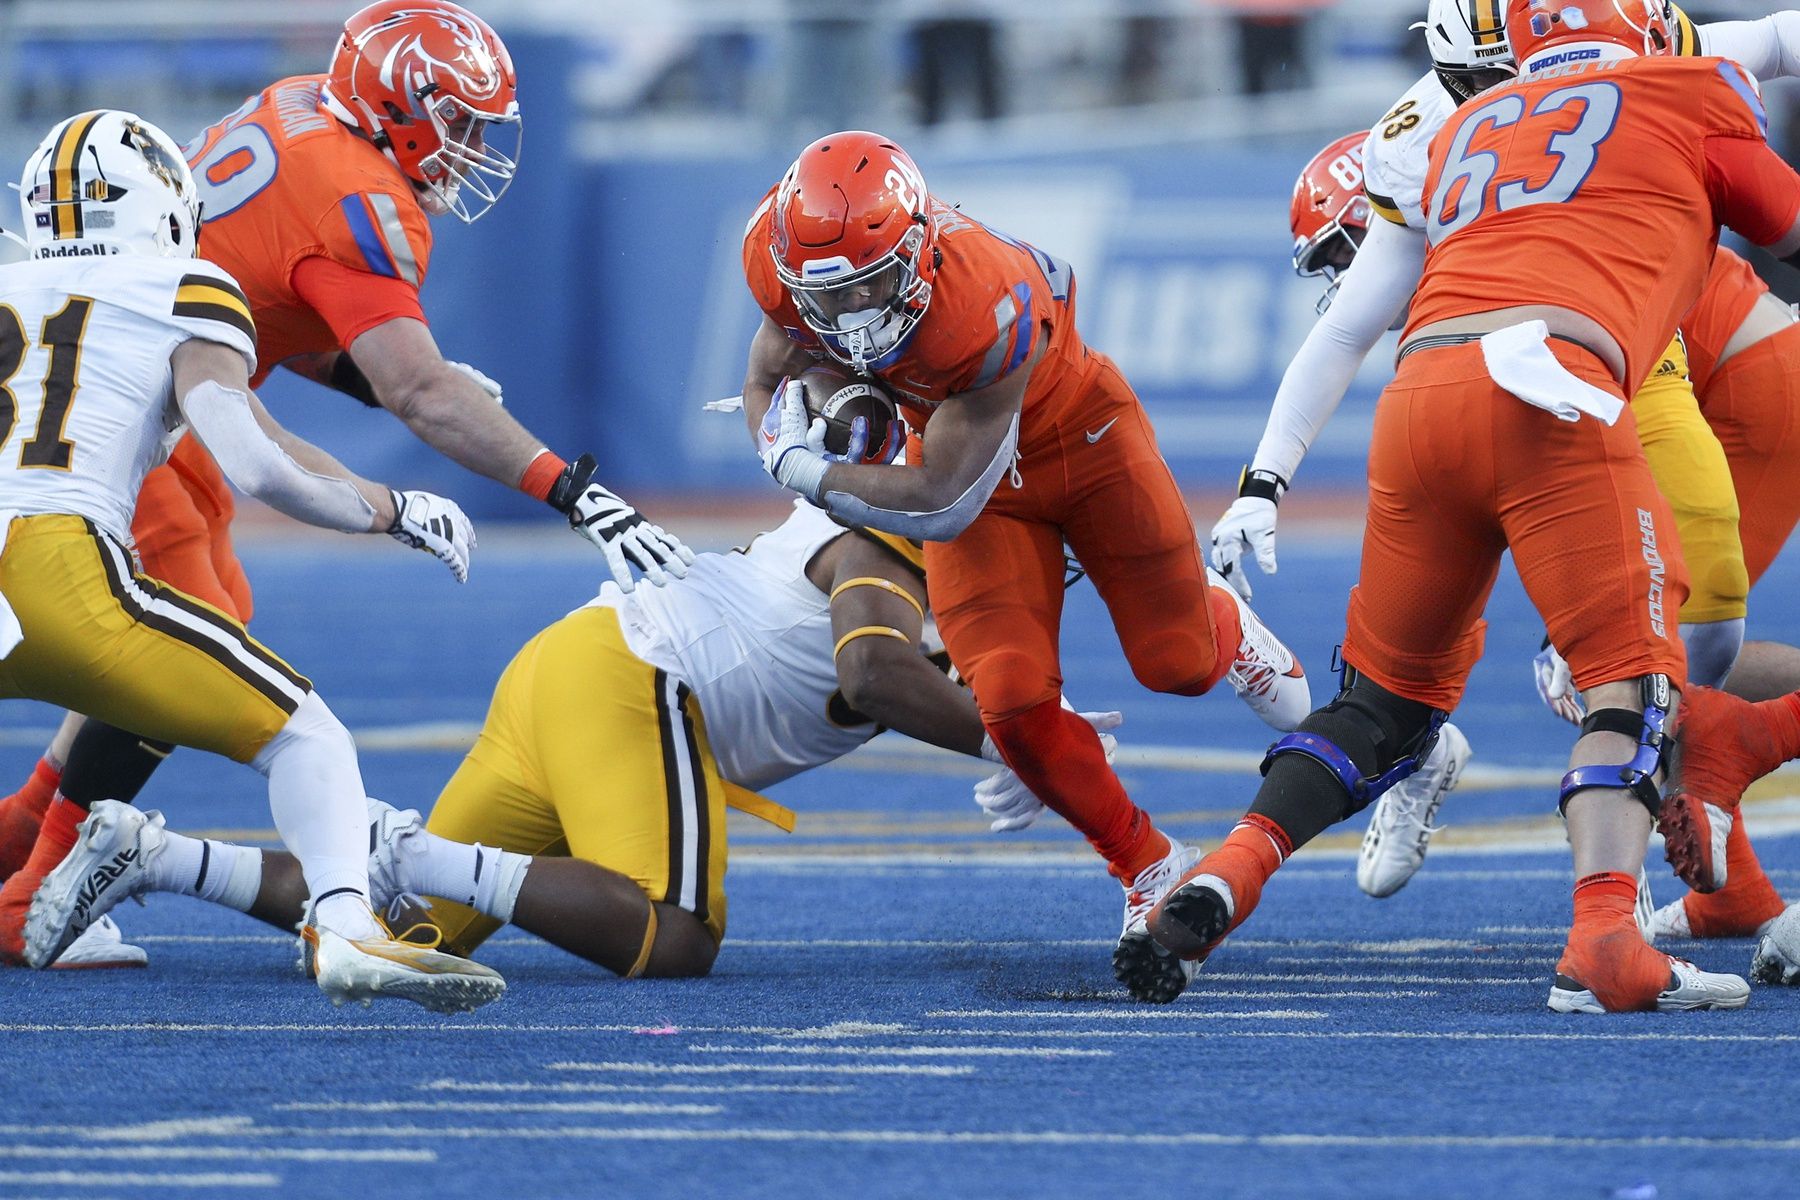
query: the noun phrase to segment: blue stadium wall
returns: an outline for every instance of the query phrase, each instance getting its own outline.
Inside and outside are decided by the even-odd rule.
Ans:
[[[751,457],[739,418],[702,412],[703,402],[740,391],[745,350],[758,318],[741,278],[739,241],[746,218],[800,146],[719,158],[646,158],[583,163],[569,152],[573,130],[555,96],[570,65],[565,46],[530,37],[513,39],[526,88],[523,170],[502,204],[472,228],[440,219],[425,295],[427,311],[446,356],[467,360],[501,381],[515,415],[566,456],[592,448],[609,484],[638,496],[747,493],[772,488]],[[1150,408],[1176,476],[1192,489],[1227,487],[1253,448],[1285,363],[1311,324],[1323,281],[1294,278],[1285,216],[1292,179],[1315,145],[1310,139],[1242,145],[1083,150],[1008,157],[993,147],[946,149],[926,142],[916,156],[934,192],[994,226],[1058,253],[1077,269],[1080,325],[1092,345],[1116,357]],[[478,517],[534,515],[535,506],[438,458],[393,420],[278,372],[265,391],[278,417],[370,474],[455,495]],[[1302,476],[1307,489],[1360,487],[1368,416],[1391,358],[1378,349]]]

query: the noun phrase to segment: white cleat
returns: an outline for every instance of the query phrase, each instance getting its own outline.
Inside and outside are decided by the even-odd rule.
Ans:
[[[105,800],[96,802],[78,828],[78,841],[61,863],[47,875],[32,897],[24,928],[24,958],[32,968],[43,968],[56,961],[85,930],[121,901],[144,890],[149,878],[148,867],[165,845],[161,812],[142,812],[127,804]]]
[[[119,928],[110,916],[101,916],[87,927],[52,964],[52,969],[64,970],[91,969],[140,968],[147,966],[148,954],[142,947],[125,942]]]
[[[470,1012],[501,997],[506,986],[502,975],[485,966],[423,946],[400,941],[386,935],[353,940],[315,923],[307,923],[302,933],[317,986],[338,1006],[353,1000],[368,1006],[373,999],[390,997],[409,1000],[438,1013]]]
[[[1654,910],[1649,919],[1648,926],[1643,930],[1646,941],[1653,945],[1664,939],[1689,939],[1693,937],[1687,912],[1683,900],[1678,900]],[[1640,898],[1645,894],[1640,887]]]
[[[1751,965],[1751,976],[1760,983],[1793,985],[1800,984],[1800,904],[1790,906],[1781,914],[1763,927],[1762,936]]]
[[[1170,837],[1170,853],[1143,870],[1127,889],[1123,928],[1113,956],[1113,972],[1137,1000],[1167,1004],[1177,998],[1197,972],[1201,963],[1184,961],[1169,953],[1152,939],[1145,924],[1152,909],[1200,859],[1200,852]]]
[[[1744,1007],[1750,995],[1749,985],[1743,978],[1730,974],[1706,972],[1684,959],[1666,956],[1671,970],[1670,986],[1657,996],[1656,1012],[1677,1012],[1716,1009],[1736,1009]],[[1607,1011],[1592,991],[1559,974],[1548,997],[1548,1007],[1556,1012],[1600,1014]]]
[[[407,890],[401,878],[400,865],[402,854],[400,843],[406,837],[423,829],[423,818],[417,810],[400,810],[385,802],[368,796],[366,802],[370,831],[369,875],[371,904],[379,911]]]
[[[1431,837],[1440,828],[1433,823],[1446,793],[1453,790],[1473,754],[1468,741],[1456,726],[1447,722],[1440,728],[1437,743],[1416,772],[1387,790],[1377,801],[1360,849],[1356,875],[1359,888],[1371,897],[1384,898],[1400,890],[1424,863]]]
[[[1247,603],[1215,568],[1207,567],[1208,582],[1228,595],[1237,607],[1241,629],[1240,643],[1226,677],[1239,697],[1262,720],[1280,732],[1292,732],[1312,710],[1309,683],[1296,657],[1262,622]]]

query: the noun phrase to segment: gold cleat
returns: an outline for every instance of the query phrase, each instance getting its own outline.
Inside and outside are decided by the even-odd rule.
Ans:
[[[303,951],[319,988],[338,1006],[357,1000],[367,1007],[375,998],[404,998],[438,1013],[470,1012],[501,997],[506,989],[503,977],[491,968],[424,946],[390,936],[353,940],[310,922],[302,930]]]

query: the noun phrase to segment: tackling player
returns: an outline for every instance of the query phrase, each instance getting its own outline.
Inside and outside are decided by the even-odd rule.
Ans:
[[[419,303],[433,243],[427,213],[473,221],[499,198],[513,178],[515,158],[494,145],[499,135],[516,135],[521,122],[512,62],[498,35],[480,18],[447,0],[381,0],[348,18],[326,73],[280,80],[195,139],[187,148],[203,202],[205,256],[233,274],[248,300],[263,342],[256,385],[279,363],[395,414],[422,440],[471,470],[547,501],[605,553],[613,577],[629,588],[633,564],[657,585],[684,572],[692,553],[594,480],[591,454],[565,463],[497,404],[500,389],[480,373],[442,358]],[[146,572],[247,623],[252,613],[251,589],[230,547],[231,494],[203,448],[189,440],[147,478],[132,529]],[[73,717],[22,790],[0,803],[0,880],[15,872],[31,849],[36,825],[62,779],[63,766],[82,760],[107,762],[106,789],[78,800],[132,799],[168,751],[128,733],[93,723],[76,740]],[[438,515],[424,508],[402,514],[396,537],[425,538]],[[19,889],[0,894],[0,938],[20,920]]]
[[[726,806],[738,807],[791,828],[793,815],[752,791],[833,761],[887,728],[970,755],[980,754],[984,730],[973,700],[921,651],[926,591],[919,546],[888,535],[850,531],[798,500],[789,519],[738,553],[700,555],[688,577],[662,590],[626,594],[609,582],[597,598],[532,638],[502,675],[478,742],[438,798],[428,821],[371,799],[371,880],[381,903],[407,891],[450,899],[432,907],[446,945],[466,954],[507,921],[623,976],[693,976],[709,971],[726,928]],[[196,894],[201,863],[245,881],[225,903],[289,930],[306,895],[292,857],[158,831],[146,840],[144,889]],[[1037,806],[1016,775],[1005,769],[976,788],[977,800],[1002,819]],[[1083,715],[1110,749],[1117,713]]]
[[[1660,792],[1686,662],[1671,620],[1687,584],[1667,534],[1673,517],[1649,474],[1627,404],[1701,290],[1721,217],[1754,242],[1800,252],[1800,179],[1765,145],[1762,103],[1741,68],[1721,59],[1670,59],[1674,32],[1658,0],[1508,0],[1504,22],[1521,74],[1456,114],[1434,141],[1424,191],[1431,249],[1402,341],[1400,369],[1377,409],[1361,580],[1350,598],[1343,692],[1271,749],[1264,782],[1245,820],[1151,914],[1149,929],[1172,952],[1203,960],[1255,907],[1265,882],[1296,847],[1368,803],[1423,755],[1481,651],[1481,612],[1506,549],[1587,698],[1588,712],[1560,792],[1576,866],[1575,918],[1549,1000],[1555,1010],[1585,1012],[1742,1006],[1749,992],[1740,978],[1708,974],[1649,948],[1632,920],[1637,875],[1652,822],[1660,816],[1672,863],[1690,877],[1707,836],[1703,803],[1745,770],[1767,770],[1800,750],[1800,696],[1753,705],[1696,688],[1687,699],[1704,713],[1730,707],[1731,719],[1681,731],[1683,797]]]
[[[1156,948],[1142,926],[1145,912],[1196,855],[1158,830],[1125,792],[1090,725],[1062,708],[1059,639],[1066,542],[1104,598],[1136,678],[1156,691],[1199,696],[1227,678],[1258,715],[1279,729],[1291,728],[1311,702],[1302,668],[1229,587],[1209,576],[1183,499],[1161,456],[1143,407],[1112,360],[1086,346],[1074,327],[1076,279],[1068,263],[989,228],[929,194],[918,168],[898,145],[872,132],[841,132],[809,145],[754,212],[743,243],[746,279],[765,317],[751,345],[744,395],[748,422],[772,477],[845,522],[924,541],[934,607],[949,654],[971,682],[991,743],[1038,797],[1086,835],[1128,893],[1114,971],[1136,994],[1174,993],[1186,984],[1187,967]],[[835,462],[810,424],[798,375],[826,356],[881,379],[900,399],[917,432],[904,466],[864,463],[860,445]]]
[[[256,360],[256,332],[242,294],[225,270],[193,258],[200,213],[194,181],[172,140],[130,112],[96,111],[59,122],[29,159],[19,186],[29,260],[0,277],[0,367],[7,399],[0,454],[0,696],[47,700],[169,743],[197,746],[251,765],[267,777],[271,813],[303,868],[308,925],[319,946],[318,985],[337,1003],[392,993],[445,1012],[473,1008],[500,996],[505,983],[490,969],[393,941],[370,911],[358,765],[349,734],[302,677],[225,614],[134,570],[127,530],[143,475],[188,425],[238,485],[294,518],[347,532],[389,532],[415,503],[439,514],[444,526],[430,548],[461,575],[472,536],[460,509],[438,496],[397,492],[364,480],[275,424],[247,388]],[[41,879],[19,929],[0,932],[0,959],[40,967],[50,964],[138,872],[145,817],[124,805],[90,814],[64,798],[50,806],[28,872]]]

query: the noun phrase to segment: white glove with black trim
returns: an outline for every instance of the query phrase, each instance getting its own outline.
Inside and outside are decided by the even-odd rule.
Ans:
[[[1534,679],[1539,696],[1553,714],[1579,727],[1586,714],[1585,704],[1573,683],[1571,669],[1555,647],[1547,643],[1533,659]]]
[[[974,785],[974,800],[993,820],[989,827],[994,833],[1026,829],[1034,823],[1045,809],[1043,803],[1011,768],[1006,768]],[[1117,740],[1111,733],[1123,724],[1122,712],[1079,712],[1099,736],[1108,764],[1113,763],[1117,750]],[[982,756],[998,758],[990,740],[984,739]]]
[[[1244,558],[1246,551],[1250,552],[1263,572],[1272,575],[1277,571],[1275,540],[1278,511],[1276,503],[1266,498],[1240,496],[1229,507],[1211,531],[1212,556],[1215,567],[1244,599],[1249,600],[1252,594]]]
[[[429,492],[389,490],[397,515],[387,532],[397,540],[412,548],[430,553],[448,566],[459,583],[466,582],[471,554],[477,543],[472,524],[456,502]]]
[[[504,405],[502,385],[471,365],[446,359],[446,366],[464,376],[474,383],[490,396],[496,404]]]
[[[635,565],[654,586],[665,586],[671,577],[686,578],[688,565],[695,561],[695,555],[680,540],[644,518],[635,508],[607,488],[591,481],[597,464],[591,454],[584,454],[565,468],[546,497],[548,504],[566,514],[574,530],[603,551],[613,578],[625,593],[636,587],[629,567]]]

